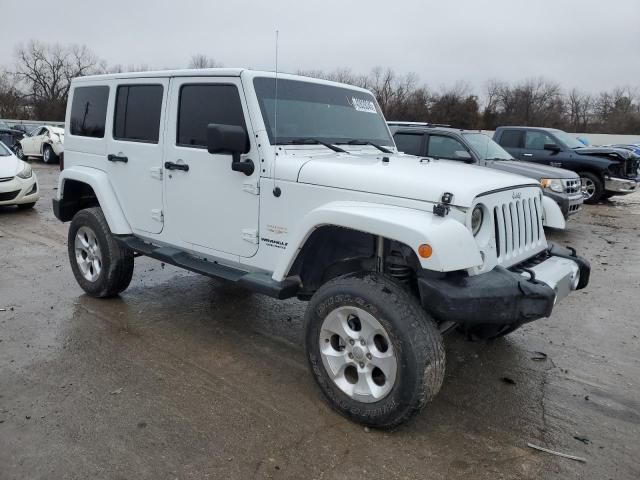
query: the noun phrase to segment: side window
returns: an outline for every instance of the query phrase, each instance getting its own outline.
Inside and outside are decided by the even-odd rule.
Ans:
[[[506,148],[523,148],[524,142],[524,132],[519,130],[504,130],[501,135],[499,141],[500,145]]]
[[[117,90],[114,119],[113,132],[114,139],[154,143],[158,143],[160,127],[160,122],[162,107],[163,89],[162,85],[120,85]]]
[[[207,142],[207,126],[212,123],[239,126],[246,128],[240,97],[236,86],[226,85],[196,84],[198,85],[183,85],[180,91],[177,132],[177,145],[201,148],[206,148]]]
[[[455,139],[450,137],[437,135],[430,135],[428,144],[427,155],[433,157],[456,160],[461,160],[470,158],[467,150],[462,143]]]
[[[546,133],[541,131],[527,131],[525,138],[525,149],[544,150],[544,144],[556,144],[555,140]]]
[[[403,152],[407,154],[419,156],[423,155],[422,144],[423,136],[422,134],[408,133],[396,133],[394,136],[394,140],[399,151]]]
[[[44,135],[47,133],[47,129],[45,127],[41,127],[35,134],[35,136],[39,136]]]
[[[70,123],[71,135],[100,138],[104,137],[107,106],[109,91],[109,87],[105,86],[94,86],[90,87],[77,87],[74,89]]]

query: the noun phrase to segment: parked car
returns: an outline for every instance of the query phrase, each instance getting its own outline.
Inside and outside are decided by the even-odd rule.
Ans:
[[[32,131],[37,127],[39,127],[39,125],[32,124],[26,123],[19,123],[13,125],[12,128],[21,132],[25,135],[26,135]]]
[[[36,175],[29,164],[17,158],[13,152],[4,143],[0,142],[0,206],[15,205],[21,209],[25,209],[32,208],[36,203],[39,197],[39,189]]]
[[[438,393],[444,378],[445,352],[441,332],[458,323],[488,338],[503,335],[527,322],[550,315],[557,301],[588,284],[590,265],[573,250],[546,242],[540,211],[543,197],[539,183],[521,176],[444,161],[431,161],[398,153],[376,99],[368,90],[323,80],[238,69],[203,69],[88,76],[72,80],[67,109],[65,162],[53,207],[56,218],[69,223],[68,252],[72,271],[82,290],[95,297],[111,297],[128,288],[138,253],[205,275],[222,278],[278,299],[293,297],[309,301],[304,320],[306,356],[316,381],[332,407],[356,422],[391,429],[411,417]]]
[[[0,141],[10,148],[13,149],[23,137],[24,133],[21,131],[11,127],[5,121],[0,121]]]
[[[45,163],[52,163],[58,161],[64,150],[64,129],[59,127],[47,126],[42,126],[36,128],[19,141],[16,150],[17,156],[22,159],[33,156],[42,158]]]
[[[493,169],[522,175],[536,180],[543,188],[544,195],[557,203],[565,219],[579,211],[583,202],[580,179],[576,173],[563,169],[522,161],[517,161],[487,135],[477,131],[458,129],[408,122],[388,122],[398,149],[408,154],[464,162]],[[545,221],[553,221],[550,213],[545,216]],[[554,228],[560,228],[555,223]]]
[[[624,195],[636,191],[638,183],[638,169],[640,165],[640,158],[629,150],[621,148],[605,147],[586,147],[574,137],[560,130],[548,128],[530,127],[512,127],[498,127],[494,135],[493,139],[515,157],[519,159],[563,168],[574,171],[580,175],[585,203],[597,203],[600,199],[618,195]]]

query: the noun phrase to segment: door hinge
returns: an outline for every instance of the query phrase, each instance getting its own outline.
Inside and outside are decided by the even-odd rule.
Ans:
[[[255,182],[245,182],[242,187],[243,191],[254,194],[255,195],[259,195],[260,189],[259,185]]]
[[[151,177],[154,178],[161,180],[162,180],[163,176],[163,171],[162,167],[154,167],[150,169]]]
[[[256,244],[258,243],[258,230],[256,229],[243,229],[242,232],[242,239],[248,242]]]
[[[163,223],[163,213],[161,209],[152,209],[151,211],[151,215],[152,219],[161,223]]]

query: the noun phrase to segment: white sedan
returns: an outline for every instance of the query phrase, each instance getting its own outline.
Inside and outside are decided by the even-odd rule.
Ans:
[[[16,149],[16,153],[21,160],[31,156],[42,156],[44,163],[51,163],[58,160],[64,149],[64,129],[59,127],[47,126],[41,126],[34,129],[18,142]]]
[[[36,176],[29,164],[22,160],[16,157],[10,149],[0,142],[0,206],[9,205],[16,205],[21,209],[32,208],[35,204],[39,197],[39,188]]]

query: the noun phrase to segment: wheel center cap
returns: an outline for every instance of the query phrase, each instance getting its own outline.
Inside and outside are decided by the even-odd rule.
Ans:
[[[361,361],[364,360],[365,356],[365,352],[363,350],[360,346],[355,346],[352,351],[354,357],[357,361]]]

